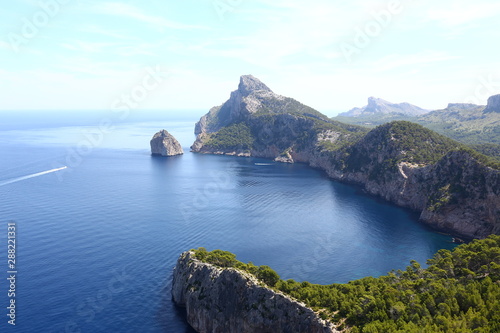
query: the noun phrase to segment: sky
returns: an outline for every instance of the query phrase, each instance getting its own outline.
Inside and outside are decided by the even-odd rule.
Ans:
[[[407,102],[429,109],[442,109],[450,102],[485,104],[488,97],[500,92],[500,3],[496,0],[443,0],[439,1],[409,0],[360,1],[356,0],[185,0],[181,1],[165,0],[17,0],[5,2],[0,11],[0,110],[103,110],[125,108],[179,112],[187,110],[207,110],[213,106],[222,104],[237,87],[240,75],[251,74],[263,81],[276,93],[294,98],[330,116],[367,104],[367,98],[373,96],[393,102]]]

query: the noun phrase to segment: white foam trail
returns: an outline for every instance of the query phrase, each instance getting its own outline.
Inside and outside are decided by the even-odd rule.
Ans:
[[[2,186],[25,180],[36,177],[44,175],[51,173],[60,171],[68,168],[65,165],[64,167],[53,169],[46,171],[41,172],[25,176],[16,178],[0,183],[0,186]]]

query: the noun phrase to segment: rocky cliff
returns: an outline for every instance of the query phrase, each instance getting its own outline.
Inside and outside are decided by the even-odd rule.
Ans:
[[[180,144],[169,132],[165,130],[161,130],[153,136],[152,140],[150,141],[151,151],[152,155],[171,156],[179,155],[183,154],[183,150]]]
[[[500,93],[499,95],[495,95],[488,98],[486,110],[485,108],[484,112],[486,113],[493,112],[500,113]]]
[[[196,259],[193,252],[185,252],[178,259],[173,275],[172,296],[175,303],[186,308],[188,322],[197,332],[216,333],[278,333],[282,332],[307,333],[318,333],[337,332],[332,323],[324,322],[313,310],[281,293],[268,288],[251,274],[232,268],[223,268],[210,264],[202,262]]]
[[[403,121],[389,123],[378,127],[369,132],[361,127],[339,123],[292,99],[277,95],[255,78],[243,76],[237,91],[233,92],[229,100],[220,107],[213,108],[196,126],[197,139],[191,148],[194,152],[263,157],[282,162],[302,162],[324,170],[334,179],[361,185],[368,193],[376,195],[403,207],[408,207],[421,213],[420,220],[436,228],[469,237],[481,238],[493,233],[500,233],[500,172],[497,166],[492,167],[481,157],[461,145],[419,125]]]

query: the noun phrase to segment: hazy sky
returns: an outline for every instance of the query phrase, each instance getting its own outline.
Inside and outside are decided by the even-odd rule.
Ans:
[[[271,0],[135,0],[113,1],[81,0],[14,0],[5,2],[0,10],[0,109],[108,109],[128,105],[133,108],[174,110],[191,109],[206,110],[225,101],[237,86],[240,74],[254,74],[277,93],[294,98],[330,115],[366,104],[366,98],[373,96],[396,102],[409,102],[428,109],[444,108],[448,102],[473,102],[484,104],[488,96],[500,93],[500,2],[496,0],[385,1]]]

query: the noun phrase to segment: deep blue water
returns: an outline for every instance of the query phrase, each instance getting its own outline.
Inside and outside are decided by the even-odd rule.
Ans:
[[[170,296],[172,270],[179,254],[188,249],[203,246],[210,250],[218,248],[235,252],[240,260],[269,265],[285,278],[321,283],[345,282],[366,276],[379,276],[393,269],[404,269],[412,258],[424,264],[439,248],[453,248],[449,237],[431,231],[419,224],[414,214],[363,194],[358,188],[329,180],[322,172],[300,164],[286,165],[259,159],[201,155],[189,153],[195,119],[116,123],[115,130],[100,137],[95,122],[91,120],[77,128],[74,123],[62,124],[58,117],[57,127],[47,128],[51,121],[13,126],[22,116],[0,126],[0,217],[1,261],[0,308],[0,332],[191,332],[183,317],[183,313],[172,304]],[[7,326],[6,241],[8,221],[17,223],[17,327]],[[179,157],[157,158],[149,155],[149,141],[152,134],[165,127],[180,140],[187,154]],[[68,169],[22,180],[17,178],[63,167]]]

